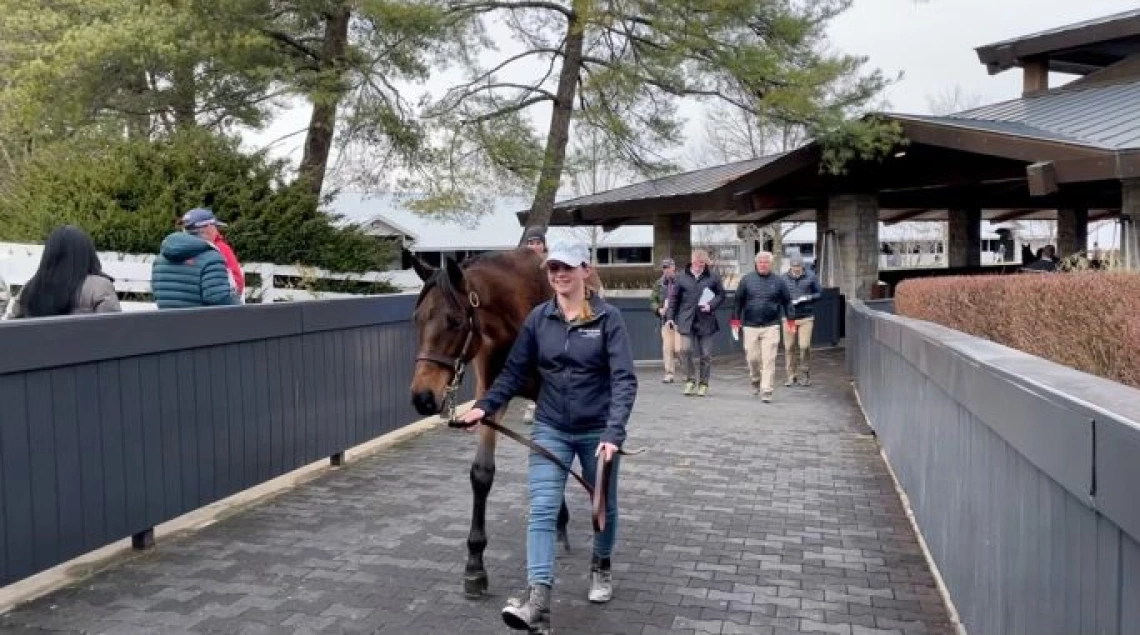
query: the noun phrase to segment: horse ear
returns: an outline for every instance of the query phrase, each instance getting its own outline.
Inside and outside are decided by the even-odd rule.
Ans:
[[[418,257],[413,254],[411,258],[413,269],[421,280],[421,281],[426,282],[434,276],[436,269],[423,261]]]
[[[450,258],[445,258],[445,267],[448,278],[454,288],[459,289],[463,289],[464,287],[465,278],[462,270],[457,262]]]

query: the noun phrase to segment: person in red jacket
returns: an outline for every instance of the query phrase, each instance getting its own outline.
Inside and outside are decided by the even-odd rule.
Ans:
[[[227,226],[224,222],[217,219],[211,210],[203,208],[196,208],[187,212],[182,218],[182,223],[185,228],[197,231],[199,236],[211,242],[223,256],[233,284],[239,297],[244,298],[244,291],[245,287],[244,276],[240,263],[233,250],[225,240],[218,228]]]

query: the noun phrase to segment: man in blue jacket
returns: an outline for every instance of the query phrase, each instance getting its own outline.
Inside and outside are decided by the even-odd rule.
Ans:
[[[199,235],[208,225],[195,222],[185,226],[183,231],[170,234],[162,242],[159,255],[152,265],[152,294],[159,309],[187,308],[211,306],[236,305],[240,303],[236,288],[232,284],[224,257],[212,243]]]
[[[780,338],[780,325],[782,316],[791,315],[791,297],[783,277],[772,271],[773,254],[765,251],[758,254],[755,259],[755,270],[742,277],[737,287],[731,324],[735,335],[739,337],[739,331],[743,326],[744,344],[751,382],[755,393],[761,395],[763,402],[768,403],[772,400],[774,373]],[[795,328],[792,320],[789,328]]]
[[[821,287],[815,275],[805,269],[802,256],[797,253],[790,257],[789,270],[785,277],[792,300],[790,312],[786,317],[784,333],[785,357],[787,377],[785,386],[803,385],[810,386],[810,367],[811,345],[814,323],[813,303],[821,297]],[[794,324],[794,328],[789,328],[787,324]]]

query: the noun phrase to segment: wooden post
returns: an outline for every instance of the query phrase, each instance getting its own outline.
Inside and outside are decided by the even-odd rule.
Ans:
[[[1048,90],[1049,86],[1048,69],[1048,60],[1043,58],[1023,59],[1023,96],[1025,96]]]

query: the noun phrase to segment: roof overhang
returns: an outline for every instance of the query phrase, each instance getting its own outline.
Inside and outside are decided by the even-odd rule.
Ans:
[[[1051,71],[1086,76],[1140,52],[1140,11],[1126,12],[979,47],[975,49],[981,63],[985,64],[990,74],[996,74],[1031,61],[1044,61]]]
[[[798,222],[815,220],[816,210],[826,208],[830,195],[861,192],[878,195],[882,222],[900,222],[904,220],[946,220],[946,209],[1006,210],[994,218],[1013,213],[1025,219],[1053,218],[1055,208],[1076,207],[1107,210],[1119,209],[1120,179],[1140,178],[1140,151],[1106,149],[1067,141],[970,127],[969,122],[931,121],[904,115],[882,115],[900,124],[908,143],[881,161],[856,162],[843,177],[825,174],[820,168],[822,150],[813,143],[773,159],[708,191],[592,204],[559,203],[555,207],[551,225],[598,225],[608,229],[623,225],[648,224],[658,215],[689,214],[693,224]],[[519,212],[520,223],[525,224],[528,212]]]

